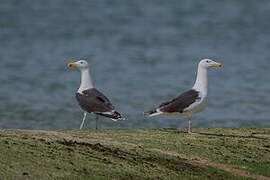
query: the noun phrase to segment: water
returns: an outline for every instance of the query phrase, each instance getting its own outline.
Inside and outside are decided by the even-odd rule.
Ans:
[[[269,76],[270,40],[269,28],[270,6],[270,1],[208,0],[203,1],[187,0],[150,0],[146,1],[102,0],[85,1],[57,0],[38,1],[34,0],[2,0],[0,7],[0,79],[1,83],[0,92],[0,128],[5,129],[9,128],[38,129],[78,129],[83,114],[77,104],[74,96],[80,82],[80,74],[76,68],[67,68],[67,63],[79,59],[87,59],[90,65],[94,85],[111,99],[117,110],[122,113],[128,120],[120,122],[113,122],[109,119],[101,118],[99,128],[106,129],[165,128],[187,128],[187,119],[183,117],[159,117],[147,118],[142,116],[142,112],[150,109],[162,102],[175,97],[192,86],[195,80],[197,64],[201,58],[210,58],[223,63],[223,69],[214,68],[209,71],[209,95],[210,101],[207,109],[193,117],[193,127],[270,127],[270,80]],[[86,128],[95,128],[94,117],[89,115]]]

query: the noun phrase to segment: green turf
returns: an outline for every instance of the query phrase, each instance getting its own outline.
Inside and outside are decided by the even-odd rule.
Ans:
[[[180,129],[172,130],[168,129],[154,130],[88,130],[43,131],[20,131],[16,130],[0,131],[0,175],[1,179],[248,179],[243,177],[213,167],[196,165],[189,163],[188,159],[178,157],[149,150],[151,148],[175,152],[186,155],[188,157],[194,157],[225,164],[231,164],[238,168],[254,174],[270,177],[270,129],[237,129],[222,128],[218,129],[197,129],[193,130],[202,134],[190,135]]]

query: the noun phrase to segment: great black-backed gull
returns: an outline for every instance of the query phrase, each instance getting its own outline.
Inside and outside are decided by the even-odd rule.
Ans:
[[[174,99],[170,101],[162,103],[158,107],[151,110],[147,112],[144,113],[147,114],[151,117],[151,116],[162,115],[169,115],[188,116],[189,118],[189,126],[188,133],[192,135],[191,124],[192,115],[196,113],[200,112],[206,107],[207,103],[207,91],[208,93],[207,84],[207,70],[212,67],[220,67],[223,65],[221,64],[209,59],[205,59],[201,60],[198,66],[197,77],[196,81],[193,87],[189,90],[184,92]]]
[[[121,114],[114,110],[114,108],[109,99],[99,91],[93,87],[93,85],[90,77],[89,66],[86,60],[80,60],[79,61],[70,63],[67,65],[70,67],[76,66],[81,72],[81,84],[76,94],[76,99],[79,105],[84,111],[84,115],[80,128],[81,130],[85,122],[87,114],[89,113],[97,115],[96,116],[96,129],[98,129],[98,120],[99,116],[102,116],[110,118],[114,121],[120,120],[124,120],[121,116]]]

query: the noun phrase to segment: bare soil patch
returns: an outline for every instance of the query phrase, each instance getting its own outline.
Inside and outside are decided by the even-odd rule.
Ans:
[[[240,176],[252,178],[259,180],[270,180],[270,178],[263,176],[259,175],[255,175],[243,170],[238,169],[232,165],[219,163],[213,162],[195,157],[189,158],[191,157],[186,156],[186,155],[171,151],[165,151],[160,149],[152,148],[148,148],[147,150],[151,151],[155,151],[164,154],[175,156],[189,160],[187,162],[193,165],[204,166],[209,166],[217,168],[234,174]]]

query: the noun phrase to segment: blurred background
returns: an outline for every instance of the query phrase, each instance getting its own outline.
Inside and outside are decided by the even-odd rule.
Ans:
[[[209,105],[203,112],[193,116],[193,127],[270,127],[270,79],[269,75],[270,55],[270,22],[270,1],[264,0],[259,1],[249,0],[206,0],[202,1],[190,0],[93,0],[89,1],[77,0],[48,0],[44,1],[32,0],[1,0],[0,7],[0,82],[0,129],[78,129],[83,115],[75,99],[75,94],[80,84],[80,72],[75,68],[68,68],[67,63],[81,59],[86,59],[89,63],[94,86],[110,98],[116,109],[126,117],[126,121],[114,122],[109,119],[101,118],[99,126],[102,129],[119,129],[186,128],[188,124],[187,117],[170,117],[164,116],[148,118],[143,116],[142,112],[150,109],[162,102],[173,98],[193,86],[197,69],[197,63],[203,58],[210,58],[219,62],[223,63],[223,68],[213,68],[208,72],[209,82]],[[95,121],[93,116],[89,115],[86,128],[95,128]]]

